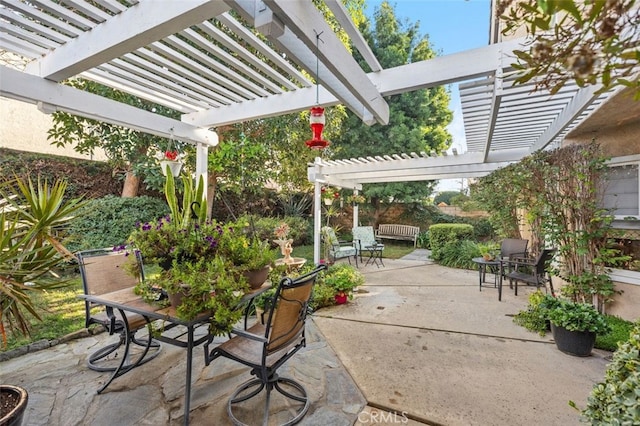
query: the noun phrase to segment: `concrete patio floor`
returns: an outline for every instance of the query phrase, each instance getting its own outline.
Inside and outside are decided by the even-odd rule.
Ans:
[[[595,350],[590,358],[578,358],[563,354],[556,349],[550,336],[541,337],[513,324],[511,317],[526,305],[528,287],[517,297],[506,287],[500,303],[492,285],[478,292],[477,272],[445,268],[429,262],[422,251],[401,260],[385,260],[385,268],[371,265],[360,269],[366,275],[366,283],[349,304],[321,310],[314,315],[308,326],[309,346],[289,361],[282,375],[293,376],[305,385],[313,401],[309,412],[300,424],[317,426],[352,425],[432,424],[455,425],[579,425],[578,413],[567,404],[570,399],[583,407],[594,383],[603,379],[609,353]],[[24,425],[91,425],[182,424],[185,350],[165,345],[157,359],[115,380],[102,395],[94,393],[109,375],[89,370],[86,366],[86,355],[111,337],[103,334],[72,341],[5,361],[0,364],[0,382],[21,385],[31,393]],[[224,360],[217,360],[205,368],[201,348],[194,350],[193,385],[190,420],[193,425],[229,425],[225,402],[235,387],[249,378],[247,368]]]

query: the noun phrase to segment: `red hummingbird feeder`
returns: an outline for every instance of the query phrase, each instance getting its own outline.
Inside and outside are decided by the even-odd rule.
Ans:
[[[327,147],[331,142],[322,139],[322,133],[325,123],[324,107],[312,107],[310,110],[310,126],[312,130],[313,134],[313,138],[305,142],[305,143],[309,148],[321,150]]]

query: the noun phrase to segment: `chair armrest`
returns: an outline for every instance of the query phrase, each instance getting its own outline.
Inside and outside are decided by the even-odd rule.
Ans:
[[[532,259],[531,258],[527,256],[527,252],[517,252],[509,254],[508,258],[509,260],[520,261],[529,261]]]
[[[267,339],[263,336],[258,335],[242,330],[234,328],[231,331],[232,334],[235,334],[249,339],[258,341],[263,343],[267,342]]]
[[[503,263],[505,263],[510,266],[535,266],[536,264],[534,259],[528,258],[519,257],[511,258],[511,256],[508,260],[504,260]]]

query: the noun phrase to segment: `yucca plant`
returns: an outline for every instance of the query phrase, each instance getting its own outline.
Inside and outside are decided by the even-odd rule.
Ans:
[[[82,203],[79,199],[65,201],[66,182],[57,181],[50,187],[46,181],[39,180],[36,186],[30,179],[24,180],[17,178],[0,186],[0,197],[4,202],[0,217],[0,334],[2,338],[2,346],[6,346],[8,332],[20,332],[25,335],[29,334],[29,313],[38,320],[40,317],[31,300],[31,292],[66,285],[65,281],[48,279],[47,274],[64,259],[72,256],[53,232],[69,222]]]

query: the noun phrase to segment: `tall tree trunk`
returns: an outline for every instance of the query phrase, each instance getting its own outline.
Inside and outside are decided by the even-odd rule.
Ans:
[[[131,171],[127,171],[125,177],[124,184],[121,197],[128,198],[135,197],[138,195],[140,180],[141,179]]]

